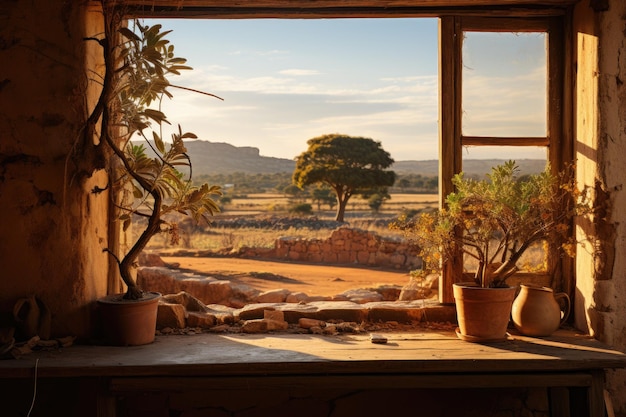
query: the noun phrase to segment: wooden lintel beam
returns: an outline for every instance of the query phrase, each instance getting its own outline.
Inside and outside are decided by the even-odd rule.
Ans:
[[[503,16],[507,15],[526,16],[549,16],[562,15],[576,0],[546,0],[542,1],[522,0],[398,0],[377,1],[353,0],[315,0],[311,1],[295,0],[266,0],[225,2],[217,0],[118,0],[115,4],[128,10],[132,16],[156,18],[209,18],[232,19],[261,18],[334,18],[405,17],[433,17],[449,15],[482,15]]]

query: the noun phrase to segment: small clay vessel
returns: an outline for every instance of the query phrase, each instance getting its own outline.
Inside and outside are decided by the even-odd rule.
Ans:
[[[519,293],[516,297],[512,305],[511,316],[513,322],[517,330],[524,335],[536,337],[542,337],[549,336],[557,330],[565,321],[569,315],[570,309],[570,301],[569,296],[565,293],[554,293],[553,289],[547,287],[543,287],[521,284]],[[564,300],[564,310],[557,300]]]

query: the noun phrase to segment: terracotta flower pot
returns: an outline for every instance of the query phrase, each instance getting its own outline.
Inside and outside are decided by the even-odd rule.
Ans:
[[[485,342],[506,340],[512,305],[516,292],[516,287],[500,288],[483,288],[471,283],[456,283],[453,287],[459,327],[457,333],[458,337],[463,340],[475,342]]]
[[[122,298],[124,294],[116,294],[105,297],[98,300],[98,306],[101,322],[103,335],[107,344],[119,346],[127,346],[148,344],[154,341],[155,337],[158,304],[161,294],[154,292],[145,292],[143,298],[136,300],[126,300]]]

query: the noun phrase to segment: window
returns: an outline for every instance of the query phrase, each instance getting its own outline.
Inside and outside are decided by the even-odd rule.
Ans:
[[[543,155],[555,171],[562,169],[566,163],[573,160],[571,93],[564,87],[573,76],[563,64],[572,58],[568,54],[568,39],[563,35],[564,9],[557,6],[534,10],[526,6],[519,12],[513,7],[500,11],[502,17],[482,17],[469,5],[455,15],[452,9],[423,8],[397,9],[364,5],[359,2],[352,8],[333,7],[326,9],[290,9],[281,1],[272,2],[271,13],[266,9],[248,9],[237,6],[191,12],[194,17],[219,18],[260,18],[268,16],[282,18],[393,17],[431,17],[439,15],[439,179],[439,200],[441,205],[446,195],[453,191],[451,177],[462,170],[464,155],[468,158],[478,149],[517,159],[517,155]],[[488,117],[479,100],[472,103],[472,77],[476,74],[464,70],[465,60],[471,59],[472,44],[476,42],[497,41],[502,38],[506,41],[539,42],[545,45],[545,73],[539,79],[545,94],[542,99],[536,87],[536,105],[530,114],[540,122],[533,127],[520,123],[519,129],[512,127],[513,118],[492,117],[494,124],[490,129],[478,129],[475,117]],[[444,265],[443,281],[440,286],[440,302],[453,303],[452,283],[460,279],[463,272],[463,263]],[[560,260],[548,253],[551,266],[566,292],[573,281],[565,281],[562,277],[571,276],[573,262]],[[167,17],[185,17],[186,10],[159,10],[153,7],[144,13],[137,13],[144,17],[160,15]],[[541,111],[545,117],[538,116]]]
[[[446,195],[453,191],[451,181],[453,175],[463,170],[463,159],[472,157],[473,153],[491,154],[500,159],[520,159],[539,156],[546,159],[554,171],[559,171],[565,163],[572,160],[571,145],[564,139],[563,128],[565,113],[561,81],[563,77],[563,39],[559,21],[553,18],[528,18],[524,19],[464,17],[441,17],[440,27],[440,205],[444,200]],[[458,260],[444,265],[443,283],[440,287],[440,302],[453,303],[451,283],[463,280],[464,266],[462,261]],[[565,265],[548,251],[547,256],[547,271],[554,271],[560,277]]]

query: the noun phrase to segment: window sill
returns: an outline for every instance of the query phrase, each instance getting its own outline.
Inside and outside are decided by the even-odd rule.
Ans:
[[[475,374],[511,372],[569,372],[593,369],[626,368],[626,354],[613,350],[586,336],[567,330],[560,330],[551,337],[542,339],[513,335],[505,342],[486,344],[469,343],[459,340],[452,331],[386,332],[387,344],[373,344],[368,334],[325,336],[306,334],[203,334],[179,336],[157,336],[154,343],[141,346],[121,347],[77,345],[57,351],[42,351],[27,355],[21,359],[0,361],[0,378],[31,378],[36,365],[39,378],[74,377],[124,377],[191,376],[230,377],[234,376],[345,375],[423,375],[449,373],[462,374]]]

